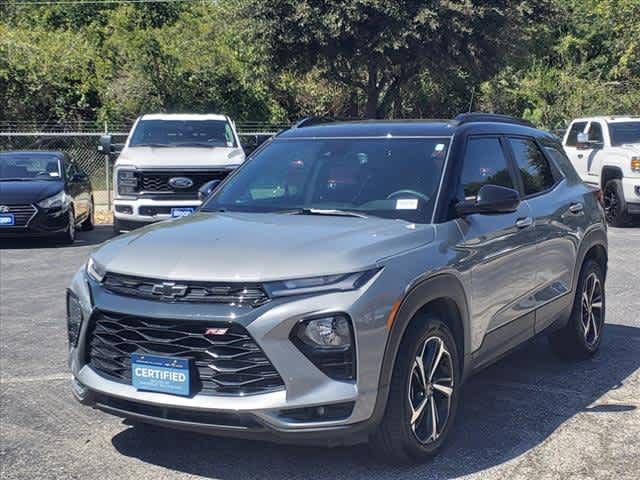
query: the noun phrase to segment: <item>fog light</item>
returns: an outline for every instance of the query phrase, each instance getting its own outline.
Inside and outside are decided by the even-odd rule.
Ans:
[[[74,347],[76,346],[83,318],[82,309],[78,298],[71,290],[67,290],[67,325],[69,345]]]
[[[328,347],[341,347],[351,345],[351,334],[349,322],[344,316],[336,316],[316,319],[307,322],[298,329],[298,335],[301,340],[311,346]]]

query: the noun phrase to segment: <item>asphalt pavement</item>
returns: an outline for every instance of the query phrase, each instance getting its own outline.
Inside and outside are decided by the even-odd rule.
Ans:
[[[164,479],[209,478],[232,480],[291,478],[311,479],[421,479],[441,478],[578,479],[639,479],[640,469],[640,228],[609,229],[610,252],[605,335],[600,353],[591,360],[569,364],[552,356],[544,339],[537,339],[471,379],[465,386],[456,425],[446,448],[437,458],[420,465],[391,467],[373,456],[366,446],[333,449],[289,446],[224,439],[148,426],[130,425],[120,419],[76,404],[70,392],[66,362],[65,289],[75,271],[83,264],[92,250],[110,236],[110,227],[100,227],[93,232],[81,233],[73,246],[56,246],[45,240],[0,242],[0,478],[5,479]]]

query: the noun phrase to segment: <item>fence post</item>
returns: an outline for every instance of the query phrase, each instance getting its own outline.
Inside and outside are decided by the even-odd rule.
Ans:
[[[105,181],[107,200],[107,207],[109,212],[111,209],[111,196],[110,181],[109,168],[110,156],[110,152],[105,152]],[[105,135],[108,134],[108,125],[106,120],[104,123],[104,131]]]

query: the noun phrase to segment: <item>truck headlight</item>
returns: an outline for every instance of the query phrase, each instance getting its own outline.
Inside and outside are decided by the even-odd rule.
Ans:
[[[38,202],[38,206],[44,209],[48,209],[61,208],[68,206],[70,202],[70,196],[66,194],[67,193],[63,190],[50,197],[44,199]]]
[[[631,158],[631,170],[635,172],[640,172],[640,157],[636,156],[635,156]]]
[[[119,195],[132,195],[136,193],[138,189],[138,179],[135,170],[118,169],[116,177],[117,187],[117,191]]]

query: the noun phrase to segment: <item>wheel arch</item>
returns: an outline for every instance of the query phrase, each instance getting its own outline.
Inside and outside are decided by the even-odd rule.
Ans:
[[[573,292],[575,294],[579,277],[583,266],[587,259],[593,259],[599,263],[603,269],[603,273],[606,280],[608,264],[608,246],[606,230],[602,227],[598,227],[590,230],[586,233],[580,245],[576,264],[574,268],[573,279]]]
[[[454,273],[440,273],[421,281],[410,289],[403,298],[391,325],[380,373],[378,394],[374,413],[374,417],[378,422],[382,417],[386,408],[392,376],[403,339],[411,326],[433,314],[438,314],[443,322],[447,324],[452,331],[460,354],[461,378],[464,379],[470,372],[470,331],[469,313],[465,291],[461,280]]]
[[[603,189],[610,180],[618,179],[622,179],[624,176],[621,168],[617,166],[607,165],[602,168],[601,177],[601,189]]]

